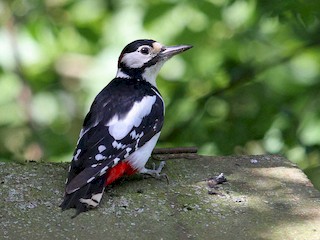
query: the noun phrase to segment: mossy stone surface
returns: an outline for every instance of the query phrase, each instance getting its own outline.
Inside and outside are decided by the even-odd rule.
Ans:
[[[58,206],[62,200],[64,185],[68,167],[68,163],[28,163],[23,165],[12,163],[0,163],[0,236],[5,239],[195,239],[320,239],[320,195],[300,169],[281,156],[263,155],[259,156],[200,157],[192,160],[188,159],[168,160],[163,170],[169,177],[169,183],[150,178],[144,179],[139,175],[124,179],[107,190],[99,208],[82,214],[72,220],[73,211],[62,212]],[[223,172],[228,181],[214,189],[208,186],[207,179],[218,175]]]

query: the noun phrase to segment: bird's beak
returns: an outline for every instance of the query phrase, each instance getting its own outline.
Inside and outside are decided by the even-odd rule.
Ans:
[[[177,54],[181,53],[188,50],[189,49],[193,47],[194,46],[188,45],[180,45],[176,46],[164,46],[161,50],[159,54],[159,55],[162,59],[166,60]]]

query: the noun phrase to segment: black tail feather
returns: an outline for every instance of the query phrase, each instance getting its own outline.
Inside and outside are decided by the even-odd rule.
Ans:
[[[81,213],[97,207],[99,203],[101,198],[97,200],[95,196],[100,196],[99,193],[102,196],[104,189],[104,184],[105,180],[104,177],[100,177],[87,184],[78,190],[70,194],[65,194],[63,202],[60,205],[62,211],[72,208],[76,208],[76,214],[71,218],[73,218],[80,214]],[[94,204],[90,206],[90,202]]]

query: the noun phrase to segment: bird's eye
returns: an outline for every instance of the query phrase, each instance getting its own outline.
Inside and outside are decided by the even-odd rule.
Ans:
[[[140,52],[145,55],[149,54],[149,48],[145,47],[144,47],[142,48],[141,48]]]

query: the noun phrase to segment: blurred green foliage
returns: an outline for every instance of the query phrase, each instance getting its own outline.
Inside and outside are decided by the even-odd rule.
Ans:
[[[151,38],[168,45],[179,44],[191,44],[195,47],[186,53],[174,58],[163,67],[157,83],[166,101],[166,121],[158,146],[198,146],[201,153],[214,155],[237,154],[261,154],[266,153],[283,154],[302,168],[317,187],[320,187],[320,2],[315,0],[302,1],[252,0],[173,0],[157,1],[137,0],[2,0],[0,7],[0,160],[41,159],[48,161],[69,161],[75,146],[83,119],[94,97],[115,75],[118,55],[127,43],[140,38]]]

